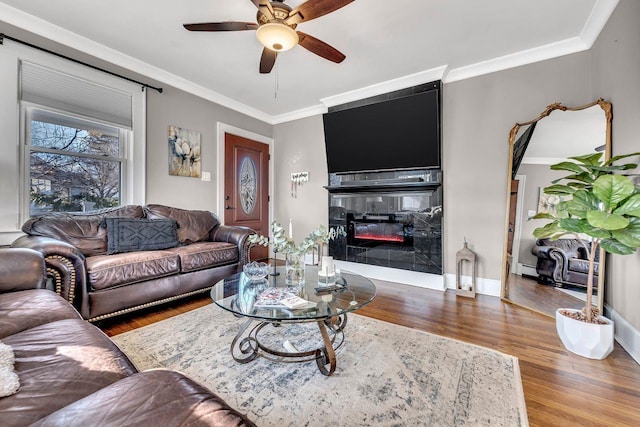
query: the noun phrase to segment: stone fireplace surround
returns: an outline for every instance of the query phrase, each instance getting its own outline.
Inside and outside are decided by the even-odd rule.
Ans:
[[[334,240],[329,243],[329,253],[341,268],[383,280],[392,280],[440,290],[444,289],[442,246],[442,194],[441,169],[413,169],[403,170],[338,174],[329,174],[329,184],[326,188],[329,192],[329,223],[330,227],[343,226],[348,235]]]

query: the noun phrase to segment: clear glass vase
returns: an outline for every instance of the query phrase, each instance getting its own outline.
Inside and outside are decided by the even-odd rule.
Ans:
[[[295,287],[303,285],[305,281],[305,270],[304,255],[292,253],[286,254],[285,267],[285,282],[287,286],[295,286]]]

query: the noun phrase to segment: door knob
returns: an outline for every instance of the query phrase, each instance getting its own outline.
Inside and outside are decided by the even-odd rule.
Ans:
[[[227,205],[225,207],[226,210],[230,210],[235,209],[234,207]]]
[[[230,196],[228,195],[226,195],[224,199],[226,200],[230,200]]]

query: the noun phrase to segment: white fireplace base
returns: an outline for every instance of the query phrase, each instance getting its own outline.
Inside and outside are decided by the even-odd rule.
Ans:
[[[446,289],[445,276],[441,275],[398,269],[344,261],[334,260],[335,266],[341,270],[354,272],[369,278],[411,285],[431,289],[443,291]]]

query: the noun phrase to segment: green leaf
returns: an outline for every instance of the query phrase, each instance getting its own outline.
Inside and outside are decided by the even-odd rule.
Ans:
[[[636,248],[631,247],[624,244],[614,239],[605,239],[600,242],[601,247],[607,252],[609,253],[621,255],[628,255],[632,254],[636,252]]]
[[[572,159],[577,161],[586,165],[599,165],[603,163],[601,161],[602,153],[595,153],[593,154],[588,154],[579,156],[569,157],[569,159]]]
[[[600,177],[594,182],[593,193],[597,197],[603,202],[608,209],[613,209],[618,204],[634,193],[634,185],[629,178],[619,175],[605,175]]]
[[[555,220],[556,218],[555,216],[549,213],[543,213],[545,212],[541,213],[537,213],[537,214],[533,216],[528,218],[528,220],[535,219],[551,219]]]
[[[553,185],[563,180],[567,180],[571,181],[572,180],[586,183],[587,184],[591,184],[593,183],[595,179],[591,174],[587,172],[584,172],[580,174],[575,174],[569,175],[565,177],[557,179],[552,181]]]
[[[580,229],[581,233],[585,234],[591,237],[599,239],[606,239],[611,237],[611,232],[598,227],[594,227],[585,220],[581,220]]]
[[[611,231],[621,229],[627,227],[629,223],[629,220],[623,216],[619,215],[612,214],[607,212],[596,210],[598,211],[587,211],[587,219],[590,225],[594,227],[600,228]]]
[[[600,201],[590,192],[586,190],[578,190],[573,195],[572,199],[561,203],[566,203],[566,210],[573,216],[581,218],[586,218],[588,211],[594,210],[598,210]]]
[[[613,157],[604,163],[605,165],[609,165],[614,163],[618,161],[619,160],[630,157],[639,156],[640,154],[640,152],[636,152],[634,153],[626,154]]]
[[[566,161],[557,164],[551,165],[550,168],[552,170],[563,170],[575,172],[578,174],[580,174],[584,172],[583,168],[579,165],[574,162],[570,162]]]
[[[640,217],[640,194],[635,194],[625,201],[621,206],[614,210],[613,214],[624,215],[628,215],[636,217]]]
[[[569,186],[565,185],[556,184],[550,186],[543,189],[544,193],[551,195],[570,195],[574,193],[576,189],[574,189]]]
[[[583,231],[581,226],[583,222],[587,221],[583,219],[571,218],[564,218],[559,221],[559,227],[566,231],[570,232],[579,233]]]
[[[542,227],[536,228],[533,232],[534,237],[539,238],[543,238],[554,237],[560,234],[565,234],[564,230],[561,229],[556,221],[549,223]]]
[[[589,188],[590,186],[591,185],[580,182],[569,182],[565,185],[567,185],[578,190],[581,189]]]
[[[640,247],[640,218],[634,218],[629,218],[629,225],[622,229],[616,230],[612,232],[612,237],[620,242],[625,245],[631,247],[636,248]]]
[[[627,164],[625,165],[601,166],[587,166],[590,170],[595,171],[602,172],[611,173],[624,170],[632,169],[636,166],[632,164]]]

